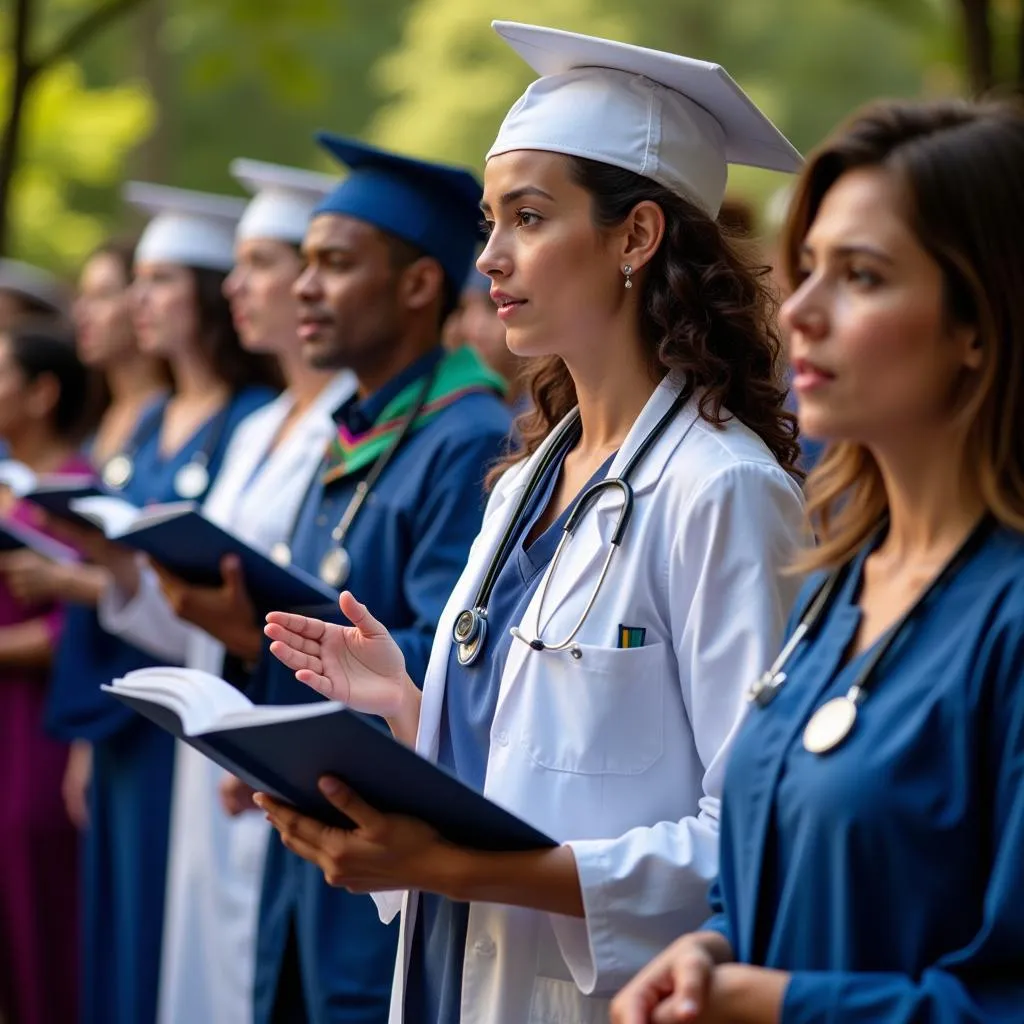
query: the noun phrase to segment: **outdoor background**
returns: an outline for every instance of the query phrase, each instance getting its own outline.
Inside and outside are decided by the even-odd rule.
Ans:
[[[967,93],[1020,84],[1024,62],[1023,0],[392,0],[0,0],[0,121],[5,127],[0,154],[0,251],[71,274],[85,254],[109,233],[135,227],[119,200],[119,184],[132,177],[212,191],[239,192],[226,171],[230,159],[240,156],[331,170],[310,139],[318,127],[350,133],[408,153],[462,162],[478,169],[505,110],[534,76],[488,27],[492,17],[539,23],[656,47],[722,63],[803,152],[810,148],[843,116],[869,97]],[[731,177],[730,190],[764,207],[781,182],[776,175],[740,170]]]

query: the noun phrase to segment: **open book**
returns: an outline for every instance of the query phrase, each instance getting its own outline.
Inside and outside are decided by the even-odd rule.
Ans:
[[[178,502],[148,506],[141,510],[120,498],[103,495],[73,500],[70,507],[78,515],[98,527],[109,539],[146,554],[171,572],[193,585],[216,585],[221,581],[220,562],[228,554],[239,556],[248,592],[258,614],[278,609],[321,607],[336,604],[338,592],[296,566],[278,564],[266,553],[246,543],[228,530],[213,523],[192,502]]]
[[[78,473],[53,473],[37,475],[28,467],[14,460],[0,461],[0,485],[7,486],[15,496],[32,502],[56,517],[82,522],[82,518],[69,507],[73,500],[108,494],[92,474]]]
[[[29,549],[54,562],[65,564],[78,561],[78,555],[74,550],[27,524],[3,517],[0,521],[0,552]]]
[[[381,720],[351,711],[339,703],[324,701],[292,706],[256,706],[231,685],[212,675],[184,668],[160,667],[136,670],[103,689],[250,784],[325,823],[349,829],[353,824],[320,794],[317,779],[326,774],[337,776],[371,805],[383,811],[415,816],[431,825],[449,841],[478,850],[510,851],[551,847],[555,842],[393,738]]]

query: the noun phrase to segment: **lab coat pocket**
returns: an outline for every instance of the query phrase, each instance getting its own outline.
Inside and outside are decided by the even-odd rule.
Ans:
[[[534,981],[528,1024],[607,1024],[610,1001],[585,997],[573,982],[539,976]]]
[[[669,650],[664,642],[638,648],[615,649],[579,644],[582,655],[578,660],[566,652],[534,654],[530,699],[532,706],[523,741],[530,758],[538,765],[551,770],[584,775],[637,775],[649,769],[662,755],[664,724],[663,706]]]

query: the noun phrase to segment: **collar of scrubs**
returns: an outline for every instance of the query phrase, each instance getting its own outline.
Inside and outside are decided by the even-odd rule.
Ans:
[[[489,392],[503,397],[507,386],[501,377],[489,369],[470,348],[462,348],[449,354],[438,348],[422,357],[373,394],[360,401],[354,398],[344,405],[337,414],[338,430],[328,449],[323,483],[330,483],[372,464],[387,448],[420,398],[424,378],[437,367],[425,402],[410,429],[412,433],[427,424],[457,399],[474,392]]]

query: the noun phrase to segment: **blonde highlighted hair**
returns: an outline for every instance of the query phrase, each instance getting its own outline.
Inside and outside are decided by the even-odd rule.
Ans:
[[[879,167],[893,174],[905,197],[904,217],[921,245],[936,261],[943,272],[945,312],[951,322],[975,327],[982,348],[982,366],[964,382],[953,413],[965,428],[964,468],[988,508],[1001,523],[1024,533],[1024,188],[1024,107],[1010,102],[941,101],[924,103],[884,102],[861,109],[811,156],[797,185],[783,239],[784,269],[792,284],[797,280],[801,246],[828,190],[849,170]],[[887,512],[887,498],[877,463],[867,449],[853,442],[830,445],[806,482],[807,503],[821,543],[800,560],[799,569],[833,568],[846,562],[865,542]]]

